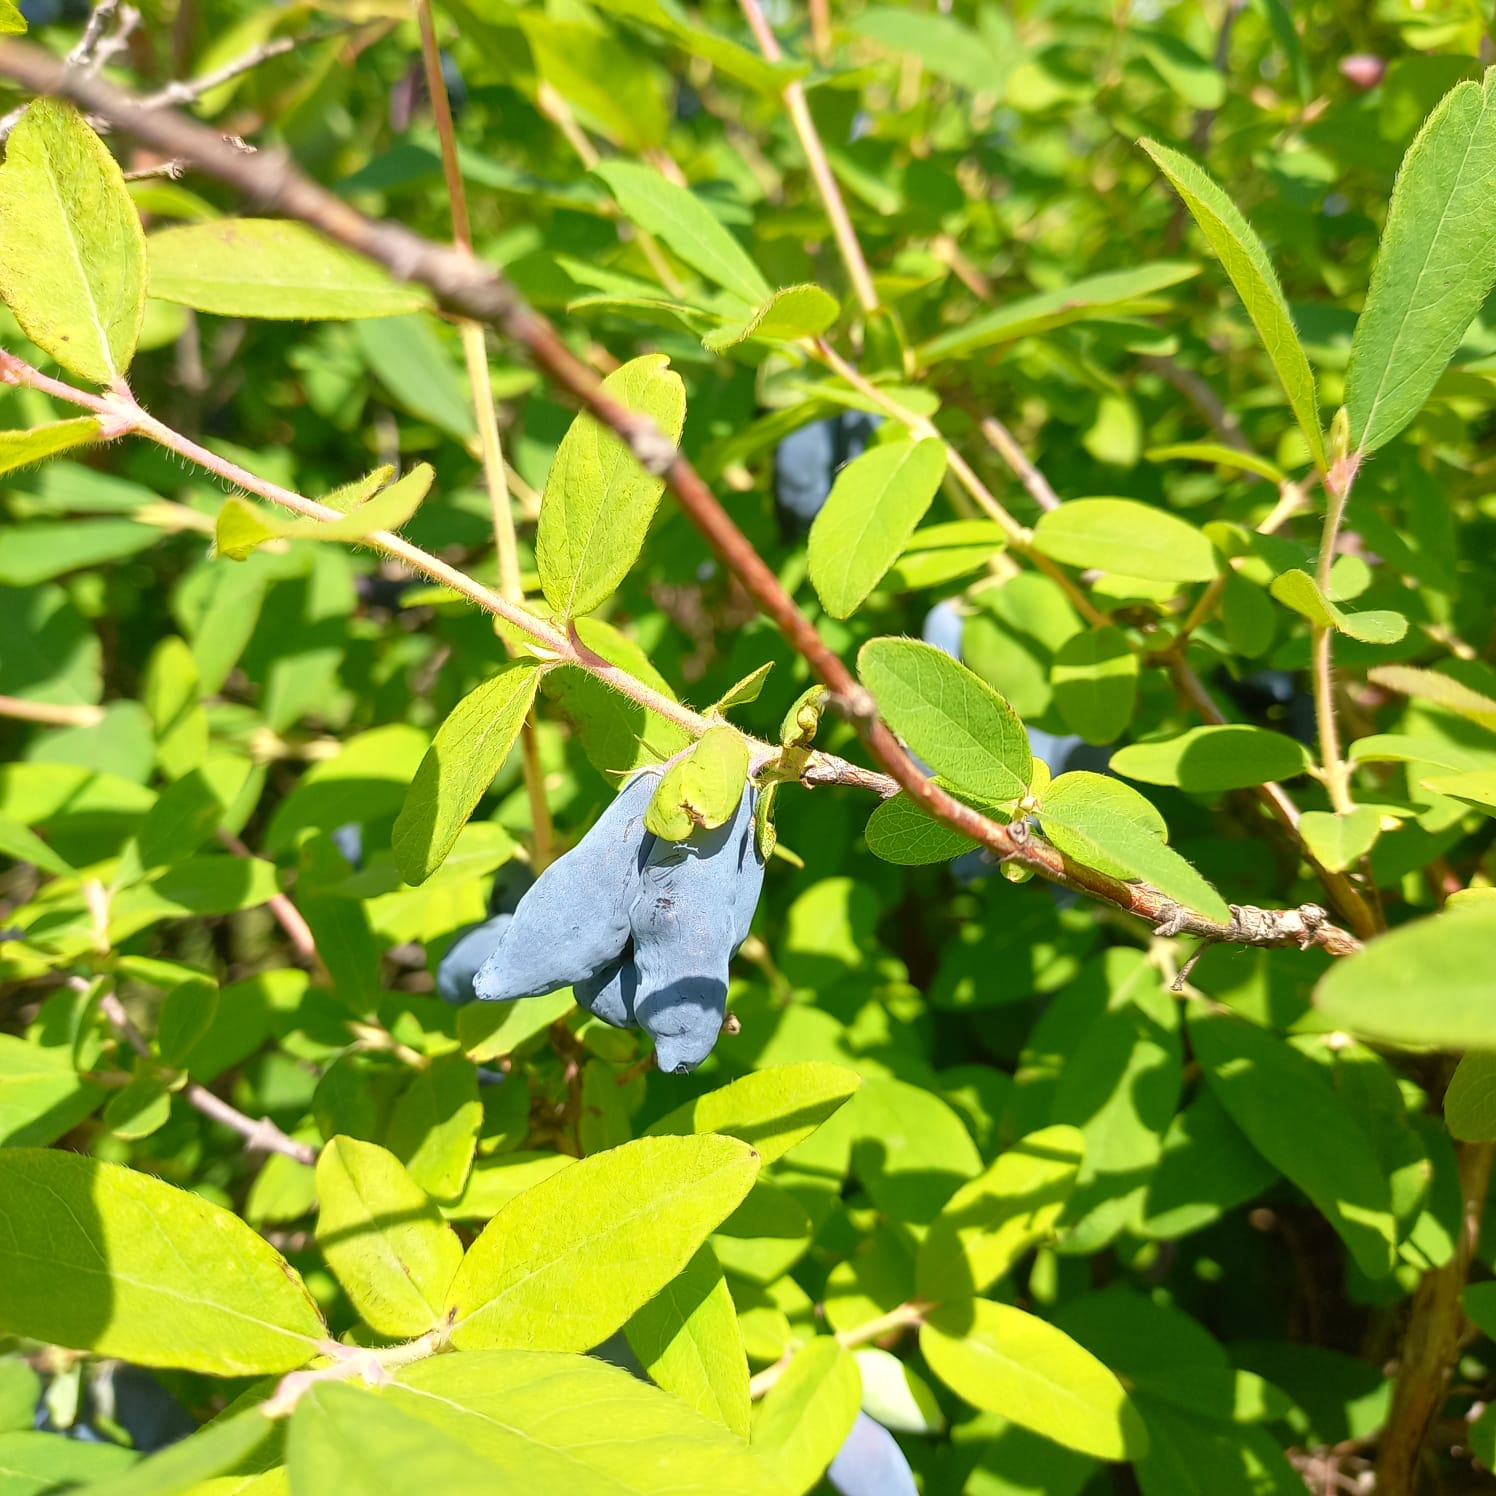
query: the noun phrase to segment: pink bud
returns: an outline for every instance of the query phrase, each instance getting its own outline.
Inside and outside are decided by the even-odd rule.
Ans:
[[[1369,90],[1381,82],[1386,72],[1386,62],[1377,56],[1369,54],[1351,54],[1342,58],[1338,64],[1340,73],[1358,89]]]

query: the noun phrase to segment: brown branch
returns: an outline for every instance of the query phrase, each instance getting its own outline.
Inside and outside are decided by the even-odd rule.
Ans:
[[[572,354],[551,324],[527,305],[497,271],[456,250],[433,243],[396,223],[372,221],[300,173],[284,153],[264,151],[248,157],[226,146],[213,131],[166,110],[144,110],[136,97],[96,79],[79,78],[47,53],[26,43],[0,42],[0,72],[36,93],[59,93],[169,157],[182,157],[241,192],[261,209],[299,219],[407,281],[426,285],[445,312],[493,325],[523,346],[548,379],[621,437],[645,470],[662,475],[688,517],[769,618],[827,687],[891,777],[928,815],[986,847],[994,855],[1125,910],[1173,934],[1193,933],[1211,941],[1236,942],[1246,933],[1236,918],[1225,925],[1189,910],[1146,884],[1124,882],[1073,862],[1029,831],[1025,821],[1000,826],[953,797],[927,778],[876,713],[875,702],[805,616],[688,461],[648,418],[628,410],[602,389],[599,377]],[[1264,930],[1265,943],[1309,943],[1341,955],[1359,948],[1354,938],[1326,922],[1303,934]],[[464,595],[482,591],[489,610],[510,615],[503,601],[462,577]],[[415,551],[407,542],[382,534],[370,540],[393,554]],[[288,498],[325,518],[332,513],[290,494]]]
[[[325,978],[326,972],[320,957],[313,934],[305,919],[286,893],[276,893],[267,900],[266,904],[299,956],[316,972]],[[217,840],[236,857],[248,859],[255,855],[236,835],[220,827],[216,834]]]

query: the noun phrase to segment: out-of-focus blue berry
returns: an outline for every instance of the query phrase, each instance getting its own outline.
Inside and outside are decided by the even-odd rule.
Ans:
[[[363,851],[362,828],[359,823],[346,823],[335,828],[330,834],[330,838],[344,858],[354,870],[361,870],[363,865]]]
[[[941,650],[954,659],[961,660],[964,619],[952,600],[944,600],[934,605],[927,614],[922,627],[921,638],[927,643]]]
[[[860,411],[848,410],[797,429],[779,443],[774,460],[776,498],[781,510],[795,519],[801,528],[807,528],[828,498],[837,471],[865,450],[881,418]]]
[[[860,1410],[851,1430],[827,1472],[827,1480],[843,1496],[918,1496],[916,1484],[909,1464],[893,1435],[884,1427]]]
[[[512,914],[504,913],[492,917],[484,923],[469,927],[458,935],[439,963],[436,979],[436,991],[446,1002],[456,1005],[468,1004],[475,999],[474,980],[477,972],[497,948],[513,918]]]

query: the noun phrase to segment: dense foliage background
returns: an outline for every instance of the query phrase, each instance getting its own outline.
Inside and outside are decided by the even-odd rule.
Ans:
[[[539,508],[595,505],[600,468],[553,462],[576,408],[523,339],[489,328],[485,353],[529,613],[576,624],[542,680],[526,636],[368,539],[385,527],[514,603],[495,533],[495,459],[469,384],[475,335],[414,290],[305,232],[254,219],[258,203],[58,102],[11,120],[0,204],[0,1060],[0,1496],[68,1489],[214,1492],[482,1490],[796,1492],[836,1490],[987,1495],[1488,1491],[1496,1461],[1496,1242],[1480,1229],[1496,1121],[1496,997],[1493,388],[1496,366],[1496,126],[1490,9],[1467,0],[986,3],[678,8],[668,0],[444,0],[430,16],[467,204],[454,203],[415,10],[403,3],[100,5],[30,2],[0,74],[29,42],[204,121],[269,160],[283,152],[357,211],[447,243],[467,213],[474,251],[556,323],[570,352],[667,428],[673,375],[685,394],[681,448],[835,653],[921,632],[949,654],[875,645],[862,670],[887,721],[962,800],[1063,850],[1079,892],[986,856],[912,807],[843,764],[877,766],[835,700],[795,714],[815,676],[673,499],[612,530],[574,574],[535,556]],[[434,995],[443,955],[593,824],[627,770],[671,758],[700,734],[589,676],[599,660],[744,732],[778,832],[752,934],[733,963],[727,1028],[701,1069],[661,1074],[646,1036],[589,1018],[568,993],[458,1009]],[[269,484],[352,512],[339,541],[280,529]],[[1461,86],[1403,175],[1404,217],[1368,295],[1399,166],[1428,115]],[[638,556],[588,607],[558,607],[556,588]],[[1258,940],[1229,905],[1290,912]],[[509,710],[497,769],[474,744]],[[749,22],[766,18],[786,57],[765,61]],[[1346,393],[1352,341],[1376,400]],[[798,785],[811,732],[826,782]],[[1194,917],[1157,936],[1135,912]]]

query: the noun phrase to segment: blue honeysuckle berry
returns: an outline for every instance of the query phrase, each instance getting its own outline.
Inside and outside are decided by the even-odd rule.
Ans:
[[[638,984],[638,972],[634,963],[632,941],[629,942],[621,956],[590,979],[574,984],[573,995],[578,1005],[602,1021],[616,1028],[636,1028],[635,1001]]]
[[[923,641],[941,650],[954,659],[961,660],[964,620],[953,600],[945,600],[937,603],[931,608],[924,621],[921,633]]]
[[[462,931],[449,947],[439,963],[436,978],[436,991],[448,1004],[461,1005],[474,1001],[474,979],[479,969],[495,950],[512,921],[512,914],[502,913]]]
[[[916,1484],[908,1461],[893,1435],[882,1425],[860,1410],[848,1435],[827,1471],[828,1482],[843,1496],[918,1496]]]
[[[578,845],[547,867],[520,900],[502,940],[476,973],[473,990],[480,1001],[503,1001],[544,994],[593,979],[620,956],[630,935],[629,914],[639,894],[641,871],[656,840],[643,825],[644,812],[659,778],[646,772],[629,781]]]

